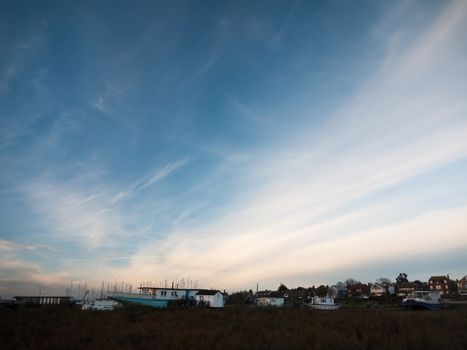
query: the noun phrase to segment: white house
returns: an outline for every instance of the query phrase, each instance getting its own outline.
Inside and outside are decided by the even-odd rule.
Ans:
[[[387,287],[381,284],[377,283],[376,283],[371,286],[370,291],[371,296],[382,296],[386,295],[386,287],[389,294],[394,295],[395,293],[395,288],[392,286],[387,286]]]
[[[347,295],[347,286],[341,282],[338,283],[329,287],[328,294],[330,297],[337,298],[345,298]]]
[[[372,285],[370,289],[370,294],[373,296],[382,296],[386,294],[385,288],[383,285],[376,283]]]
[[[201,290],[196,293],[195,298],[197,305],[202,306],[213,308],[223,308],[225,303],[224,300],[224,295],[218,290]]]
[[[282,297],[273,297],[267,296],[269,297],[260,297],[256,299],[256,304],[259,306],[273,306],[282,307],[284,304],[284,298]]]

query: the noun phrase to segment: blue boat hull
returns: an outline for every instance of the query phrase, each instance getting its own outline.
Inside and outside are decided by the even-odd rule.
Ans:
[[[134,297],[133,297],[114,296],[110,298],[123,304],[127,303],[131,303],[144,305],[149,306],[156,308],[167,308],[169,302],[168,300],[154,299],[146,299]]]
[[[436,310],[440,310],[446,307],[446,303],[432,303],[413,300],[407,300],[402,302],[402,304],[405,308],[413,310],[432,310],[432,311]]]

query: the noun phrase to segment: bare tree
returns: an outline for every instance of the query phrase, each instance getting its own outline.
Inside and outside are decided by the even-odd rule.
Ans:
[[[389,278],[383,277],[381,277],[377,279],[376,282],[384,286],[391,285],[392,283],[392,282]]]
[[[404,283],[408,282],[407,275],[406,273],[399,273],[399,274],[396,279],[396,282],[397,284]]]
[[[345,284],[348,286],[351,285],[349,286],[353,285],[361,283],[361,282],[352,278],[349,278],[345,280]]]

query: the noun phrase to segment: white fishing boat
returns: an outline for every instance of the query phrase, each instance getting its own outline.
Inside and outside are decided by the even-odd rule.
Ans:
[[[404,299],[403,298],[402,304],[406,309],[417,310],[439,310],[446,307],[448,305],[443,301],[442,301],[440,297],[440,293],[435,291],[414,291],[413,293]]]
[[[306,303],[305,305],[311,308],[321,310],[335,310],[339,309],[342,305],[341,304],[337,304],[334,302],[334,298],[330,297],[322,297],[316,296],[312,298],[311,303]]]

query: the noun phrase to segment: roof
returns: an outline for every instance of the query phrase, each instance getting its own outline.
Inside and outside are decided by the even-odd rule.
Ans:
[[[148,289],[153,290],[158,290],[177,291],[181,291],[185,292],[189,291],[192,292],[196,292],[196,295],[214,295],[218,292],[222,294],[224,294],[218,290],[206,289],[200,289],[180,288],[174,288],[154,287],[140,287],[137,289],[146,290]]]
[[[20,298],[60,298],[64,299],[65,298],[69,299],[72,297],[68,296],[63,296],[45,295],[41,295],[39,296],[14,296],[13,298],[17,299]]]
[[[218,293],[219,293],[223,294],[218,290],[200,290],[195,294],[198,295],[214,295]]]
[[[350,288],[351,291],[357,291],[361,290],[362,292],[369,291],[370,289],[370,287],[366,284],[361,283],[357,283],[350,286]]]
[[[464,276],[464,277],[459,280],[461,282],[467,281],[467,275]]]
[[[400,291],[400,289],[409,288],[416,288],[417,286],[417,284],[413,282],[404,282],[397,285],[397,286]]]
[[[161,290],[180,291],[199,291],[200,289],[181,288],[177,288],[161,287],[151,287],[146,286],[142,287],[138,287],[138,289],[144,290],[142,289],[147,289],[156,290],[154,289]]]
[[[284,296],[280,295],[278,296],[261,296],[256,299],[284,299]]]
[[[448,277],[446,276],[431,276],[429,280],[433,280],[434,281],[438,280],[441,281],[448,280]]]
[[[333,284],[335,285],[331,285],[329,288],[340,290],[347,290],[347,287],[345,285],[341,285]]]
[[[259,298],[282,298],[284,297],[282,293],[278,291],[271,291],[265,290],[267,291],[260,291],[256,293],[256,297]]]

